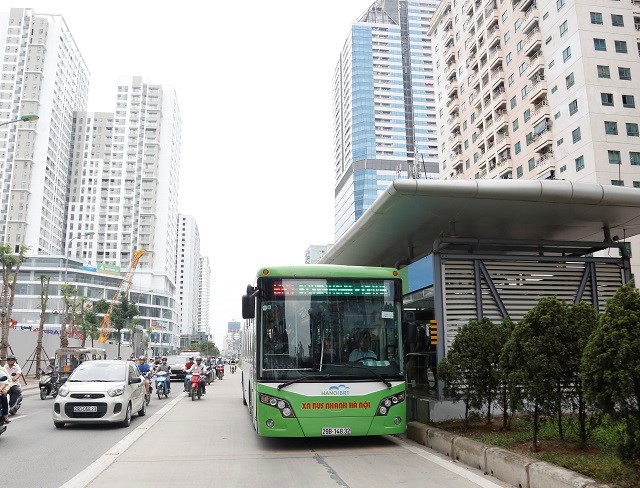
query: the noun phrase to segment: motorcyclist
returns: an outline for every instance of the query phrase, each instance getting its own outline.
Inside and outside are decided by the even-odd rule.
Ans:
[[[167,362],[167,357],[163,356],[160,363],[155,367],[155,373],[162,372],[166,372],[169,377],[170,377],[171,369],[168,363]],[[167,393],[170,393],[170,389],[171,385],[170,381],[168,381]]]
[[[230,362],[230,370],[233,372],[235,372],[236,366],[236,361],[235,359],[231,359]]]
[[[206,383],[205,381],[206,371],[206,367],[203,363],[201,357],[197,357],[195,363],[190,367],[188,372],[191,374],[197,373],[200,374],[200,379],[199,383],[203,396],[206,392],[205,387]]]
[[[0,377],[6,376],[8,378],[5,380],[0,382],[0,408],[2,411],[2,417],[0,420],[0,426],[4,423],[8,424],[10,421],[8,417],[8,413],[9,409],[8,404],[8,399],[7,395],[12,383],[10,375],[8,370],[4,367],[0,365]]]
[[[22,374],[21,369],[16,360],[15,355],[11,354],[7,358],[6,368],[9,372],[12,383],[10,387],[8,392],[9,398],[9,404],[10,408],[15,404],[18,398],[21,394],[21,389],[19,384],[19,380]]]
[[[184,384],[184,392],[188,391],[189,385],[189,380],[190,378],[188,374],[190,368],[195,364],[194,361],[194,357],[189,357],[183,369],[187,374],[185,375]]]
[[[138,367],[140,374],[144,377],[145,381],[145,387],[147,394],[150,394],[150,380],[149,380],[151,373],[151,369],[144,356],[140,356],[138,359]]]
[[[224,376],[224,368],[225,362],[221,355],[217,360],[216,365],[216,369],[221,368],[221,377]]]

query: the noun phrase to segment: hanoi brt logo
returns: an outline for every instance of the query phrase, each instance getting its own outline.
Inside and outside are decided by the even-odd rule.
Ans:
[[[346,396],[350,395],[350,387],[343,384],[338,385],[334,385],[330,386],[327,390],[321,392],[321,395],[326,396]]]

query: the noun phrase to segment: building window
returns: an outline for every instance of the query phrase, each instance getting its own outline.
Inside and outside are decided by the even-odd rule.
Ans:
[[[508,81],[508,85],[511,86],[514,82],[514,76],[513,72],[510,76],[509,74]]]
[[[601,101],[603,106],[614,106],[614,101],[613,94],[611,93],[601,93]]]
[[[566,171],[566,165],[564,165],[560,167],[560,172],[562,173]]]
[[[598,38],[594,38],[593,41],[594,45],[594,49],[597,51],[606,51],[606,43],[605,39]]]
[[[511,52],[506,55],[505,60],[507,65],[511,62],[512,58],[512,56]]]
[[[566,78],[566,87],[567,89],[571,87],[575,82],[574,78],[574,74],[572,71]]]
[[[611,180],[611,185],[614,186],[624,186],[624,182],[621,180]]]
[[[612,26],[624,27],[623,15],[614,14],[611,14]]]
[[[556,92],[557,90],[557,85],[554,85],[551,90],[551,92],[552,94]]]
[[[640,165],[640,152],[629,152],[630,160],[630,164],[633,165]]]
[[[584,169],[584,157],[582,156],[579,157],[575,159],[575,164],[576,172],[581,170]]]
[[[560,26],[559,30],[561,38],[567,31],[568,29],[568,21],[564,21]]]
[[[621,163],[621,158],[620,151],[608,150],[608,155],[609,163],[612,164],[620,165]]]
[[[531,117],[531,111],[532,110],[528,109],[524,112],[523,117],[524,115],[524,122],[527,122]]]
[[[526,63],[522,63],[519,67],[519,74],[522,75],[522,73],[526,70],[527,66]]]
[[[508,17],[508,11],[505,11],[502,15],[502,19],[503,25],[504,23]]]
[[[633,187],[636,188],[640,188],[640,181],[633,181]]]
[[[532,158],[528,160],[528,165],[529,171],[532,171],[535,167],[535,160],[536,159]]]
[[[574,144],[579,141],[581,140],[581,132],[580,127],[579,127],[572,131],[572,141]]]
[[[554,119],[558,119],[561,115],[561,112],[556,112],[554,115]]]
[[[525,141],[527,146],[529,146],[533,141],[533,133],[531,132],[527,134],[526,133]]]
[[[523,100],[526,98],[527,94],[527,86],[526,86],[521,89],[521,96]]]
[[[615,51],[618,53],[627,53],[627,45],[626,41],[622,41],[616,40],[614,41],[615,47]]]
[[[514,132],[518,130],[519,126],[519,122],[517,118],[512,122],[513,132],[514,130]]]
[[[603,24],[603,20],[602,15],[600,12],[590,12],[591,25],[592,24],[601,25]]]
[[[519,29],[521,25],[521,20],[519,17],[514,24],[514,30],[516,33]]]
[[[635,108],[635,104],[634,97],[633,95],[624,95],[623,93],[622,98],[623,107],[628,108]]]
[[[561,139],[557,140],[557,146],[561,145],[562,143],[563,145],[563,138],[559,138]]]
[[[618,135],[617,123],[614,121],[606,121],[604,122],[605,128],[605,133],[608,135]]]
[[[619,76],[620,80],[631,80],[631,75],[630,68],[624,67],[618,67]]]
[[[627,136],[636,137],[640,136],[639,135],[638,123],[626,123],[626,128]]]
[[[598,77],[601,78],[610,78],[610,71],[609,66],[599,65],[597,67],[598,73]]]
[[[555,64],[555,60],[552,60],[549,64],[548,66],[550,70]]]
[[[507,32],[504,36],[504,43],[507,44],[510,38],[510,32]]]
[[[518,166],[516,170],[517,178],[521,178],[523,175],[523,168],[522,166]]]
[[[566,62],[571,56],[571,50],[570,46],[563,50],[562,56],[563,54],[563,61]]]
[[[521,144],[520,142],[516,142],[514,146],[515,154],[519,154],[521,151]]]
[[[570,115],[572,115],[576,113],[578,109],[578,104],[577,99],[569,103],[569,109]]]
[[[565,4],[565,0],[557,0],[556,2],[557,10],[559,11]]]
[[[518,53],[522,50],[523,46],[523,42],[525,41],[521,40],[517,43],[517,51]]]
[[[513,109],[516,107],[517,103],[516,97],[513,97],[510,101],[510,108]]]

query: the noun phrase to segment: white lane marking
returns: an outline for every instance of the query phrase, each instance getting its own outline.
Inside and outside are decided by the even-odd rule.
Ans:
[[[414,446],[403,440],[392,436],[385,436],[398,445],[425,459],[438,465],[457,475],[466,479],[474,483],[483,488],[500,488],[503,486],[489,480],[487,478],[472,472],[468,469],[458,464],[453,461],[444,459],[436,455],[431,453],[420,447]]]
[[[178,395],[161,409],[136,428],[112,447],[99,458],[77,475],[62,486],[61,488],[79,488],[86,487],[106,469],[140,437],[152,427],[156,423],[185,396]]]
[[[11,421],[20,419],[25,418],[29,416],[29,414],[22,414],[20,415],[14,416],[10,416],[9,420]]]

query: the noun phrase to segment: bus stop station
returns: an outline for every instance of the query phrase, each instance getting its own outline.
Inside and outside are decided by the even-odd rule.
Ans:
[[[554,296],[570,304],[585,300],[603,312],[607,302],[621,285],[632,279],[629,238],[640,233],[640,190],[630,188],[556,180],[395,180],[321,260],[322,264],[389,266],[398,268],[403,279],[403,300],[405,311],[405,366],[407,378],[409,420],[441,420],[450,414],[451,406],[442,395],[442,386],[436,379],[436,364],[446,356],[459,329],[471,320],[485,317],[497,322],[506,317],[517,322],[545,296]]]

